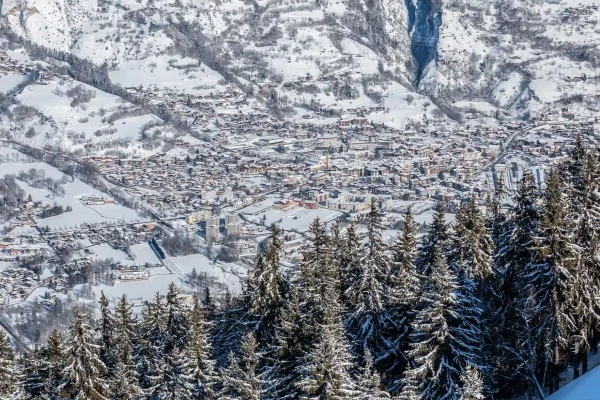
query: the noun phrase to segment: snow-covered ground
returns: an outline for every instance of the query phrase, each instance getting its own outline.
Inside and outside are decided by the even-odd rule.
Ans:
[[[210,260],[205,256],[201,254],[187,255],[189,256],[172,257],[171,259],[183,274],[189,274],[195,269],[198,274],[205,274],[209,277],[228,286],[231,291],[238,293],[241,291],[241,280],[246,274],[246,268],[235,264],[216,263]]]
[[[101,291],[111,300],[115,300],[126,294],[129,300],[138,304],[142,302],[151,300],[157,292],[164,294],[163,295],[167,293],[169,284],[172,282],[180,286],[179,280],[174,275],[154,275],[147,280],[143,280],[122,282],[118,281],[114,286],[103,285],[93,286],[93,291],[99,299]]]
[[[263,221],[266,226],[275,223],[283,229],[287,231],[292,231],[303,232],[307,231],[311,224],[317,218],[326,223],[335,220],[344,213],[337,211],[324,208],[312,209],[308,209],[301,207],[295,207],[286,211],[278,210],[271,210],[248,218],[256,223]]]
[[[69,206],[73,209],[67,215],[60,215],[39,220],[37,224],[55,230],[63,230],[70,229],[85,223],[115,223],[139,221],[143,219],[136,211],[117,204],[89,205],[84,204],[79,200],[84,196],[99,196],[108,199],[105,194],[77,179],[66,178],[61,186],[65,192],[64,196],[53,195],[49,190],[42,188],[34,188],[24,181],[16,180],[20,187],[35,201],[40,201],[44,204],[54,205],[54,203],[65,208]],[[65,175],[57,169],[47,164],[38,162],[24,162],[28,157],[10,149],[1,148],[0,155],[10,159],[11,155],[20,155],[12,159],[19,161],[0,164],[0,175],[4,176],[11,174],[17,175],[21,171],[27,172],[31,169],[44,170],[45,177],[60,181]]]
[[[579,378],[566,385],[553,394],[546,398],[546,400],[596,400],[600,399],[600,367],[596,367]]]

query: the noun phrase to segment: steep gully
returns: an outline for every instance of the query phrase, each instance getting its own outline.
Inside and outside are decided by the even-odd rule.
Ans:
[[[411,51],[417,67],[415,83],[415,87],[418,87],[426,67],[431,61],[437,59],[437,46],[439,38],[439,30],[442,23],[442,17],[440,0],[404,0],[408,13],[409,19],[408,32],[411,39]]]

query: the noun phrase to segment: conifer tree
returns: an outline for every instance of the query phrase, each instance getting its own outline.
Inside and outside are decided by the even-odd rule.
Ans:
[[[142,313],[143,318],[140,329],[141,335],[141,343],[138,352],[138,371],[140,375],[140,386],[146,391],[151,392],[160,374],[161,368],[161,360],[164,354],[164,350],[166,335],[166,323],[167,315],[163,296],[157,293],[152,301],[147,304]]]
[[[575,303],[571,306],[578,311],[574,316],[576,327],[571,335],[570,342],[575,379],[579,374],[579,366],[581,362],[581,373],[587,372],[587,355],[590,344],[596,349],[599,335],[600,317],[600,305],[597,290],[600,284],[600,212],[600,168],[596,155],[591,152],[586,153],[579,139],[574,151],[574,160],[566,164],[564,176],[568,183],[569,201],[569,213],[567,220],[572,222],[574,233],[573,240],[579,249],[577,262],[577,266],[573,272],[572,301]]]
[[[314,337],[318,331],[318,326],[323,320],[325,309],[330,300],[331,296],[335,296],[335,288],[336,286],[335,277],[331,275],[330,238],[326,232],[326,227],[318,218],[314,220],[309,229],[311,237],[309,244],[302,250],[302,259],[298,267],[299,272],[294,280],[295,285],[299,291],[302,309],[306,315],[305,324],[305,329]]]
[[[62,372],[64,369],[66,361],[66,356],[65,341],[63,336],[58,330],[54,329],[49,334],[46,345],[42,350],[41,355],[45,360],[46,366],[45,374],[44,391],[49,400],[58,400],[59,387],[62,382]]]
[[[232,297],[230,293],[226,291],[224,300],[222,305],[215,315],[214,324],[212,331],[212,336],[213,352],[215,356],[216,365],[220,367],[228,364],[229,358],[229,353],[232,351],[237,352],[241,344],[241,340],[248,330],[246,322],[248,314],[248,296],[240,296]]]
[[[471,349],[472,356],[471,361],[477,359],[481,368],[486,368],[492,347],[497,340],[494,336],[492,317],[498,302],[495,296],[493,281],[494,268],[493,264],[494,244],[490,235],[483,216],[477,205],[473,194],[468,204],[462,203],[459,209],[450,239],[450,246],[449,265],[456,271],[460,287],[457,299],[461,305],[463,318],[461,322],[462,329],[473,332],[481,332],[478,349]]]
[[[388,294],[386,304],[387,324],[385,332],[386,351],[378,358],[387,377],[390,391],[395,392],[400,388],[402,374],[409,361],[407,354],[410,342],[411,323],[414,318],[420,292],[420,280],[414,263],[417,255],[416,226],[411,209],[407,208],[404,218],[402,232],[392,248],[393,254],[392,270],[388,280]]]
[[[254,329],[259,346],[263,349],[270,347],[273,343],[275,334],[274,330],[281,311],[282,310],[286,293],[286,284],[280,270],[280,254],[283,248],[282,230],[274,223],[271,227],[271,233],[270,244],[264,259],[259,258],[257,265],[252,274],[251,281],[248,286],[252,289],[251,295],[252,299],[251,309],[252,315],[251,319],[256,320]]]
[[[539,346],[538,354],[544,354],[544,367],[548,372],[548,386],[550,393],[557,391],[559,384],[559,373],[564,362],[565,352],[568,347],[569,332],[573,330],[576,325],[574,320],[575,310],[570,309],[574,266],[577,258],[572,243],[572,231],[567,220],[567,207],[564,183],[555,169],[550,175],[544,197],[543,215],[538,236],[535,241],[536,260],[528,265],[526,273],[527,281],[525,288],[529,295],[526,304],[526,310],[530,320],[528,335],[532,335],[534,343]]]
[[[207,286],[204,291],[204,296],[202,300],[202,304],[204,308],[205,312],[205,319],[210,322],[214,320],[215,315],[217,308],[213,298],[211,294],[210,288]]]
[[[351,304],[351,308],[346,321],[353,343],[361,355],[368,350],[372,353],[378,355],[385,351],[385,340],[383,336],[386,322],[385,306],[387,291],[387,278],[390,272],[390,261],[386,253],[387,248],[382,239],[382,217],[374,197],[371,202],[371,208],[367,219],[368,229],[368,240],[364,262],[360,264],[357,270],[358,275],[346,292]]]
[[[307,335],[304,325],[304,320],[305,316],[301,310],[300,301],[297,289],[293,289],[288,298],[277,327],[274,351],[276,361],[266,375],[266,387],[268,391],[269,398],[278,399],[295,399],[299,397],[299,391],[295,386],[300,376],[298,372],[300,366],[304,361],[303,357],[307,350],[307,344],[311,344],[312,338]]]
[[[442,203],[438,202],[435,209],[435,212],[432,223],[429,228],[429,230],[419,250],[419,254],[416,263],[418,272],[422,276],[428,276],[431,272],[435,259],[436,253],[446,254],[449,237],[448,227],[445,221],[445,211]]]
[[[352,306],[348,291],[350,287],[354,285],[359,276],[361,266],[364,261],[365,253],[364,248],[357,233],[354,223],[351,223],[346,230],[345,240],[340,243],[340,247],[344,247],[339,259],[339,267],[340,289],[342,305],[348,310]]]
[[[472,349],[477,347],[478,333],[466,330],[461,326],[462,316],[458,281],[453,271],[449,268],[443,255],[436,251],[429,282],[426,286],[428,290],[423,294],[424,305],[419,311],[414,322],[410,355],[413,359],[415,365],[406,372],[404,386],[410,383],[411,387],[402,391],[408,397],[407,390],[414,390],[415,382],[420,398],[427,399],[453,399],[458,397],[457,391],[460,380],[460,376],[467,363],[471,361]]]
[[[257,373],[258,363],[258,356],[256,352],[257,343],[253,334],[249,333],[244,337],[241,347],[241,354],[237,360],[231,352],[230,354],[229,367],[221,372],[223,383],[219,398],[223,400],[260,400],[263,393],[260,379]]]
[[[174,283],[170,283],[168,290],[165,303],[161,302],[163,297],[157,294],[153,302],[149,303],[144,313],[142,328],[144,335],[142,346],[141,379],[144,388],[152,400],[163,399],[175,400],[181,398],[187,398],[191,396],[193,387],[189,360],[185,351],[188,338],[188,324],[178,287]]]
[[[331,233],[331,248],[330,252],[332,260],[331,265],[331,276],[336,285],[335,290],[340,294],[338,295],[343,296],[344,290],[342,286],[342,261],[347,251],[345,238],[342,231],[339,221],[332,226]]]
[[[116,361],[112,358],[111,339],[113,335],[114,317],[109,305],[109,299],[105,296],[104,291],[101,291],[101,297],[99,302],[101,315],[100,326],[101,335],[100,358],[106,366],[109,372],[116,366]]]
[[[469,365],[466,369],[461,379],[462,383],[462,388],[460,392],[460,400],[485,400],[484,391],[484,387],[483,380],[479,372],[476,367]]]
[[[126,295],[123,295],[118,302],[114,310],[114,324],[110,340],[111,344],[112,357],[116,362],[120,362],[129,365],[133,364],[133,353],[135,344],[137,340],[137,334],[138,322],[132,311],[133,306],[127,299]]]
[[[175,283],[171,282],[169,285],[166,297],[166,322],[164,348],[165,353],[169,353],[173,349],[177,349],[179,353],[184,349],[187,342],[188,325],[179,289]]]
[[[324,323],[321,325],[317,340],[314,346],[307,355],[305,361],[300,367],[299,372],[302,376],[296,385],[301,391],[301,398],[308,398],[318,400],[348,400],[353,399],[360,394],[350,375],[353,365],[350,353],[350,347],[345,337],[344,328],[337,310],[339,308],[335,303],[335,299],[332,299],[332,304],[325,311]]]
[[[531,173],[526,171],[518,186],[517,192],[503,233],[499,238],[498,249],[495,259],[500,277],[497,289],[499,306],[495,316],[500,341],[494,362],[494,379],[497,383],[499,392],[506,390],[510,392],[516,387],[529,379],[531,367],[523,361],[530,359],[529,353],[523,345],[522,333],[528,330],[525,318],[525,300],[524,296],[526,283],[525,272],[531,263],[535,262],[535,252],[534,247],[539,228],[541,216],[538,189]]]
[[[141,390],[135,378],[135,375],[129,366],[122,362],[117,362],[114,372],[114,376],[111,378],[110,385],[111,399],[116,400],[135,400],[140,398]]]
[[[379,400],[390,399],[390,394],[381,389],[381,381],[379,373],[374,368],[372,354],[367,350],[364,356],[365,361],[357,380],[357,386],[360,393],[357,398],[363,400]]]
[[[414,305],[419,295],[419,277],[416,270],[415,261],[417,256],[416,224],[410,207],[405,214],[402,227],[402,234],[398,238],[392,249],[393,253],[393,261],[391,265],[390,284],[390,302],[394,304],[399,304],[409,306]]]
[[[137,321],[132,312],[132,306],[127,300],[124,294],[115,307],[114,314],[114,325],[110,341],[111,345],[111,358],[115,363],[115,368],[110,380],[112,398],[116,400],[126,400],[135,399],[141,392],[139,385],[139,375],[136,370],[136,364],[134,360],[134,347],[137,341]]]
[[[190,330],[189,335],[189,339],[186,350],[189,358],[189,366],[191,374],[191,382],[193,386],[193,393],[196,398],[209,400],[215,398],[214,387],[218,380],[215,370],[215,364],[212,359],[211,346],[209,339],[211,324],[205,320],[204,310],[197,297],[194,297],[194,302],[193,307],[188,318]]]
[[[482,293],[488,288],[483,286],[487,279],[493,272],[493,264],[494,244],[490,235],[487,229],[483,215],[477,206],[475,197],[472,196],[470,202],[466,205],[461,203],[454,227],[454,235],[452,236],[453,246],[452,256],[458,268],[465,271],[468,276],[478,284]]]
[[[153,386],[150,397],[151,400],[175,400],[192,398],[194,390],[192,370],[189,359],[185,351],[173,346],[164,356],[161,360],[157,377],[153,382]]]
[[[90,323],[90,318],[86,315],[78,312],[74,314],[72,326],[70,328],[66,351],[67,361],[64,369],[62,373],[63,381],[59,388],[66,398],[81,399],[102,400],[107,399],[108,393],[108,388],[103,377],[106,372],[106,367],[99,356],[99,346],[95,343],[94,336],[94,330]]]
[[[404,375],[402,379],[403,386],[401,391],[397,397],[395,397],[395,400],[424,400],[420,393],[421,389],[419,383],[416,378],[411,372],[410,370],[406,370]]]
[[[29,400],[46,400],[47,398],[44,392],[45,386],[45,378],[46,366],[39,350],[35,349],[32,353],[23,355],[19,361],[21,373],[21,380],[18,384],[20,388],[22,397],[23,397]]]
[[[17,388],[18,376],[15,363],[15,355],[14,350],[9,340],[7,335],[3,329],[0,329],[0,398],[10,399]]]

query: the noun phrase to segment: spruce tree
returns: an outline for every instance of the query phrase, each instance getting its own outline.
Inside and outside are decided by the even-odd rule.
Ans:
[[[101,297],[99,302],[101,315],[100,326],[101,335],[100,348],[100,357],[110,373],[116,365],[116,362],[113,357],[111,339],[113,335],[114,321],[114,317],[110,307],[108,298],[105,296],[104,291],[101,291]]]
[[[436,251],[427,289],[423,296],[424,305],[419,311],[413,324],[412,342],[410,354],[415,365],[406,372],[404,386],[410,383],[411,387],[404,390],[404,395],[408,397],[407,390],[414,390],[414,382],[422,399],[453,399],[458,397],[458,390],[461,374],[468,362],[472,361],[472,349],[477,347],[478,333],[464,329],[461,324],[463,318],[457,277],[449,267],[443,255]]]
[[[579,311],[575,315],[576,327],[571,335],[570,344],[572,351],[571,361],[574,365],[574,379],[579,375],[579,363],[583,374],[587,371],[587,355],[590,343],[596,350],[600,331],[596,328],[600,325],[600,305],[596,290],[600,285],[600,213],[600,167],[596,155],[591,152],[586,153],[579,140],[574,152],[573,160],[567,163],[563,173],[568,183],[569,203],[569,214],[567,218],[572,223],[574,231],[573,240],[579,248],[577,266],[573,272],[573,308]]]
[[[186,315],[180,295],[180,291],[176,284],[172,282],[169,285],[166,297],[166,321],[164,341],[164,349],[165,353],[171,352],[171,350],[176,349],[180,351],[184,349],[187,342],[188,324],[186,319]]]
[[[339,258],[339,265],[338,269],[340,282],[339,281],[342,305],[348,310],[352,306],[350,298],[349,288],[353,286],[358,278],[360,273],[361,266],[364,261],[365,253],[364,248],[356,231],[356,225],[353,223],[347,227],[345,238],[339,245],[343,249]]]
[[[531,263],[535,262],[535,239],[538,234],[541,217],[541,213],[539,205],[539,190],[530,172],[526,171],[519,183],[516,195],[513,201],[513,205],[507,218],[506,225],[497,245],[498,250],[495,257],[499,278],[499,282],[496,290],[498,294],[498,309],[494,316],[497,328],[499,342],[496,347],[500,350],[494,356],[494,380],[500,393],[513,393],[515,388],[523,388],[523,382],[529,382],[531,367],[525,360],[530,360],[528,346],[523,345],[522,333],[528,331],[527,322],[525,316],[525,272]]]
[[[336,295],[336,285],[335,276],[331,275],[330,238],[326,232],[326,227],[318,218],[314,220],[309,229],[309,233],[311,237],[308,244],[302,251],[302,259],[298,266],[298,272],[294,278],[294,282],[295,286],[299,291],[302,310],[306,314],[305,323],[305,328],[313,338],[317,335],[319,325],[323,320],[325,310],[329,302],[331,297]]]
[[[140,398],[141,390],[135,378],[135,370],[132,371],[131,367],[122,362],[117,362],[114,372],[114,376],[111,379],[110,384],[111,400],[136,400]]]
[[[550,393],[557,391],[559,384],[559,373],[563,366],[568,343],[569,334],[576,326],[574,319],[575,310],[570,309],[572,292],[573,273],[577,258],[572,241],[572,232],[568,219],[565,185],[555,169],[550,175],[545,192],[542,218],[538,236],[535,241],[536,259],[527,266],[526,274],[527,282],[525,287],[528,297],[526,304],[526,312],[530,320],[529,330],[526,334],[531,335],[538,348],[538,354],[545,354],[543,368],[548,371],[547,382]]]
[[[21,381],[18,383],[23,397],[29,400],[46,400],[47,398],[44,392],[46,380],[45,377],[46,369],[46,365],[39,350],[35,349],[32,353],[23,355],[19,361],[21,373]]]
[[[114,310],[114,324],[110,340],[111,346],[112,358],[117,362],[123,363],[127,365],[133,365],[133,355],[134,347],[138,339],[137,334],[138,326],[138,322],[132,311],[133,306],[127,299],[126,295],[123,295],[118,302]]]
[[[386,345],[384,335],[385,326],[387,322],[386,317],[385,305],[387,293],[387,280],[390,273],[390,261],[386,252],[387,248],[382,239],[382,217],[374,197],[371,202],[371,208],[367,219],[368,231],[368,241],[364,260],[357,268],[358,275],[346,292],[351,304],[351,308],[346,318],[346,322],[353,344],[361,355],[368,350],[377,356],[386,351]]]
[[[226,291],[224,300],[221,306],[216,312],[214,320],[214,326],[212,330],[212,336],[213,352],[215,357],[216,365],[220,367],[228,364],[229,360],[229,353],[232,351],[236,352],[239,350],[243,336],[247,333],[248,329],[246,322],[248,314],[248,296],[238,296],[232,297],[230,293]]]
[[[266,374],[266,385],[268,398],[279,399],[294,399],[299,397],[299,392],[295,385],[299,378],[298,369],[303,361],[303,357],[307,349],[307,343],[311,343],[311,339],[304,328],[304,320],[305,316],[302,312],[298,293],[297,289],[293,289],[286,301],[285,307],[281,314],[276,331],[276,338],[273,352],[275,356],[275,361]]]
[[[390,394],[381,389],[381,381],[379,373],[374,368],[372,354],[367,350],[364,356],[365,361],[357,380],[357,386],[360,393],[356,398],[363,400],[379,400],[390,399]]]
[[[301,398],[308,398],[318,400],[348,400],[353,399],[360,394],[350,375],[350,371],[353,366],[349,345],[346,339],[343,325],[341,321],[335,299],[331,299],[331,304],[325,311],[324,321],[320,328],[317,340],[314,346],[306,356],[305,361],[299,368],[300,379],[296,384],[301,392]]]
[[[66,361],[66,357],[65,340],[62,334],[58,330],[54,329],[50,333],[47,340],[46,345],[41,351],[41,355],[44,359],[46,366],[44,373],[45,378],[44,387],[44,392],[48,399],[49,400],[58,400],[59,387],[62,382],[62,372],[64,369]]]
[[[124,294],[115,307],[114,312],[114,325],[110,339],[111,347],[111,358],[115,363],[115,368],[111,376],[110,383],[112,398],[116,400],[128,400],[135,399],[141,392],[139,385],[139,375],[136,370],[136,363],[134,359],[134,348],[138,339],[136,333],[138,324],[136,319],[133,315],[132,306],[127,300]]]
[[[392,271],[389,277],[386,306],[387,321],[385,333],[386,350],[378,359],[387,378],[390,391],[394,392],[400,389],[402,374],[409,362],[408,353],[410,341],[411,323],[414,318],[418,303],[420,291],[420,280],[414,263],[417,255],[416,226],[411,210],[409,207],[405,214],[401,234],[396,241],[392,249],[393,253]]]
[[[141,336],[141,343],[137,353],[138,360],[138,370],[140,377],[140,386],[146,391],[151,392],[160,375],[162,359],[164,355],[164,351],[166,335],[166,323],[167,315],[163,296],[157,293],[152,301],[149,302],[142,311],[142,320],[140,328]]]
[[[157,377],[153,382],[153,387],[151,391],[150,399],[155,400],[175,400],[192,398],[194,391],[194,378],[190,361],[185,351],[173,346],[164,356],[161,360]]]
[[[398,400],[421,400],[425,399],[420,395],[421,389],[419,383],[416,378],[411,372],[410,370],[406,370],[405,375],[402,379],[402,389],[398,396],[393,399]]]
[[[389,282],[390,292],[389,298],[391,303],[409,306],[414,305],[417,300],[419,293],[419,278],[415,264],[417,256],[417,238],[416,240],[417,229],[411,209],[409,207],[405,213],[402,228],[402,235],[399,236],[392,249],[393,253],[393,261],[391,265],[390,284]]]
[[[492,356],[491,352],[497,339],[493,327],[493,314],[498,303],[495,293],[494,270],[493,258],[494,254],[494,244],[485,222],[483,215],[477,205],[473,194],[468,204],[461,204],[450,238],[450,248],[449,263],[456,273],[460,286],[458,299],[461,305],[463,318],[461,322],[462,329],[472,332],[481,332],[478,349],[471,349],[471,361],[478,360],[481,369],[485,369]]]
[[[460,400],[485,400],[484,391],[484,387],[483,380],[479,372],[476,367],[469,365],[466,369],[461,379],[462,383],[462,388],[460,392]]]
[[[262,392],[261,381],[257,373],[259,359],[256,352],[257,344],[254,334],[250,333],[243,338],[240,357],[236,359],[232,353],[230,353],[229,360],[229,366],[221,372],[223,382],[221,391],[219,397],[222,400],[260,400],[262,397]]]
[[[202,304],[204,308],[205,312],[205,317],[207,321],[212,322],[214,319],[217,308],[215,303],[211,294],[210,288],[207,286],[204,291],[204,295],[202,300]]]
[[[193,389],[190,362],[185,351],[188,339],[188,323],[179,290],[175,283],[170,283],[168,290],[165,303],[161,302],[163,297],[157,294],[153,302],[149,303],[145,311],[142,326],[144,336],[142,346],[141,375],[143,387],[152,400],[159,399],[167,399],[172,400],[191,397]]]
[[[94,329],[91,325],[89,316],[78,312],[73,315],[73,322],[69,331],[69,336],[65,352],[67,356],[67,362],[62,372],[63,382],[58,388],[65,398],[80,399],[103,400],[108,398],[108,387],[103,377],[106,372],[106,367],[100,358],[99,353],[99,346],[95,343],[94,336]]]
[[[339,293],[338,296],[342,296],[345,290],[342,286],[342,262],[347,251],[346,244],[346,239],[342,232],[342,229],[338,220],[332,227],[331,232],[331,248],[330,252],[332,260],[331,265],[331,275],[336,285],[335,290]]]
[[[251,281],[248,286],[252,290],[251,294],[252,298],[251,310],[252,316],[249,318],[253,321],[256,338],[261,349],[266,349],[273,345],[275,337],[275,327],[279,318],[280,313],[283,307],[286,290],[287,285],[280,270],[280,257],[283,247],[283,243],[282,230],[274,223],[271,227],[271,234],[270,243],[265,258],[259,258],[257,265],[251,276]]]
[[[448,227],[445,221],[445,214],[444,205],[440,202],[438,202],[435,209],[435,212],[432,223],[429,227],[428,232],[421,245],[416,263],[419,274],[425,277],[430,274],[434,263],[436,253],[440,253],[447,254],[449,237]]]
[[[17,388],[18,376],[15,363],[15,353],[7,335],[3,329],[0,329],[0,398],[7,399],[11,398]]]
[[[452,236],[452,257],[458,268],[465,271],[468,276],[477,283],[481,293],[487,291],[486,282],[489,277],[493,272],[493,264],[494,244],[486,226],[484,217],[477,206],[475,197],[473,195],[468,204],[461,204],[454,226],[454,233]]]
[[[194,397],[207,400],[215,398],[214,387],[218,380],[215,370],[215,363],[212,359],[212,350],[209,338],[211,328],[211,324],[206,321],[204,310],[197,297],[194,297],[194,303],[188,318],[190,330],[189,333],[189,340],[186,349],[188,356]]]

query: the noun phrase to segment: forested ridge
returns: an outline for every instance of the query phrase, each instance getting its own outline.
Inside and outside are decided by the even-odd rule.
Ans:
[[[599,263],[600,195],[600,151],[585,148],[579,140],[569,159],[553,169],[541,189],[531,174],[525,173],[514,195],[500,191],[481,209],[474,197],[460,206],[453,224],[445,222],[443,205],[439,204],[432,223],[420,241],[410,208],[404,216],[402,232],[393,244],[383,240],[382,215],[374,198],[366,222],[366,237],[360,236],[355,225],[326,227],[319,219],[312,222],[309,243],[303,250],[302,259],[295,267],[282,267],[283,232],[274,224],[267,251],[257,254],[255,267],[249,274],[242,294],[215,300],[208,291],[203,298],[186,302],[173,283],[166,295],[156,294],[138,317],[125,296],[112,306],[104,295],[100,301],[100,319],[76,312],[67,332],[52,331],[43,347],[17,358],[6,335],[0,331],[0,398],[54,400],[79,399],[324,399],[480,400],[485,399],[509,399],[519,395],[534,396],[555,392],[561,385],[560,375],[570,366],[575,376],[586,372],[589,352],[596,353],[600,336],[600,267]]]

